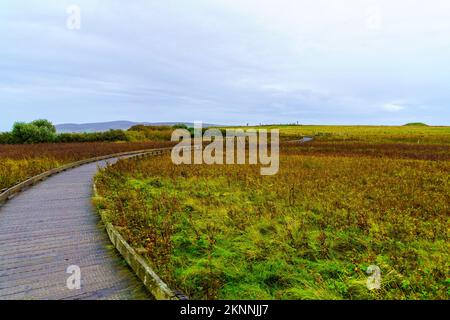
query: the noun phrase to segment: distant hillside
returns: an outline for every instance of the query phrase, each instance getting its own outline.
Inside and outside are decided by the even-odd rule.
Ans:
[[[427,124],[419,122],[415,123],[410,123],[403,125],[406,126],[428,126]]]
[[[173,125],[181,123],[185,124],[188,126],[193,126],[193,123],[179,122],[159,122],[155,123],[143,122],[121,121],[112,121],[110,122],[87,123],[81,124],[75,124],[69,123],[56,125],[57,132],[62,133],[69,133],[92,132],[98,132],[107,131],[111,129],[116,129],[127,130],[131,127],[135,125],[146,125],[150,126],[163,125]],[[204,127],[214,126],[216,125],[210,124],[203,124]]]

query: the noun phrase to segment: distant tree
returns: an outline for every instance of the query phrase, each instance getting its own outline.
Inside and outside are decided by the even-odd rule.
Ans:
[[[156,141],[166,141],[170,140],[171,135],[173,128],[169,126],[148,126],[138,125],[131,128],[127,131],[119,130],[111,130],[103,132],[79,133],[62,133],[58,134],[54,125],[49,120],[41,119],[29,123],[23,122],[16,122],[11,132],[0,133],[0,144],[28,144],[49,142],[58,143],[93,142],[140,141],[145,141],[149,140]]]
[[[39,128],[45,128],[49,130],[50,132],[55,133],[56,133],[56,127],[49,121],[45,119],[39,119],[32,122],[31,123],[31,124],[36,126]]]
[[[127,140],[131,142],[140,142],[148,140],[146,138],[145,132],[141,131],[126,131],[125,133],[127,137]]]
[[[186,124],[180,123],[181,124],[176,124],[171,127],[174,129],[188,129],[188,126]]]
[[[3,132],[1,133],[0,134],[0,144],[11,144],[15,141],[13,141],[13,137],[11,133],[9,132]]]
[[[129,131],[144,131],[146,130],[146,126],[144,125],[136,125],[132,126],[132,127],[127,130]]]
[[[155,126],[136,125],[127,130],[128,136],[132,139],[137,139],[135,138],[142,139],[144,136],[144,140],[159,141],[166,141],[170,140],[174,127],[165,125]],[[139,132],[139,135],[135,134]]]
[[[55,141],[56,137],[56,129],[49,121],[45,120],[37,120],[30,123],[20,122],[16,122],[13,126],[11,133],[13,142],[16,143],[22,143],[27,144],[36,143],[51,142]]]
[[[100,142],[101,141],[112,141],[110,142],[117,141],[127,141],[128,139],[124,131],[117,129],[115,130],[111,129],[111,130],[98,134]]]

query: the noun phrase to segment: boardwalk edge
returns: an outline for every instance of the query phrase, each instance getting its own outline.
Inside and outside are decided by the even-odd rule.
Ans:
[[[95,208],[101,218],[102,222],[105,226],[108,235],[111,242],[136,275],[155,298],[157,300],[187,300],[187,297],[180,293],[172,290],[169,287],[156,273],[146,260],[131,247],[112,224],[106,220],[100,209]],[[93,198],[101,198],[98,194],[95,182],[94,180],[93,187]]]

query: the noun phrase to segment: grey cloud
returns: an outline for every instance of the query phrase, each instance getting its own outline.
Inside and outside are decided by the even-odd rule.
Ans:
[[[76,122],[122,119],[145,121],[186,121],[201,120],[218,123],[247,123],[295,121],[333,123],[401,123],[412,118],[419,120],[426,117],[432,122],[439,123],[450,118],[448,85],[450,74],[448,68],[449,44],[445,48],[441,35],[427,40],[428,48],[438,45],[441,51],[433,51],[411,41],[410,34],[403,26],[390,33],[388,18],[381,34],[366,36],[362,30],[352,34],[348,26],[340,26],[328,13],[326,23],[331,29],[321,29],[320,24],[310,27],[295,20],[296,10],[302,6],[307,10],[308,1],[298,1],[292,8],[288,23],[267,9],[262,14],[248,2],[180,1],[93,1],[79,0],[82,11],[82,30],[70,31],[65,26],[67,1],[4,1],[9,4],[0,15],[0,106],[5,112],[0,120],[0,129],[8,129],[14,120],[45,116],[56,122]],[[424,108],[399,104],[417,100]],[[262,1],[260,6],[276,5],[276,1]],[[350,18],[345,23],[360,23],[361,18]],[[409,40],[399,44],[399,33]],[[324,18],[311,16],[310,23]],[[299,13],[299,17],[307,16],[308,12]]]

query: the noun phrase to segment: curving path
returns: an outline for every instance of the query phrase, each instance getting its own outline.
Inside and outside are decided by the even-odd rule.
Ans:
[[[92,180],[98,165],[105,166],[106,160],[85,165],[53,176],[31,188],[20,193],[0,207],[0,299],[90,299],[147,299],[151,298],[143,285],[113,248],[105,231],[101,226],[98,215],[94,212],[91,204]],[[70,290],[65,286],[69,275],[65,272],[70,265],[78,265],[81,270],[81,290]]]

